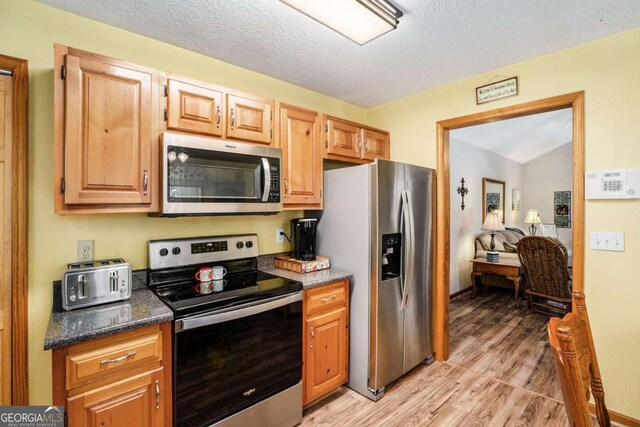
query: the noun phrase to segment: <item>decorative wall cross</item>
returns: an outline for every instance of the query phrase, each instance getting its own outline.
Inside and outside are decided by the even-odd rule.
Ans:
[[[461,186],[457,188],[457,192],[461,195],[462,202],[461,204],[461,208],[463,211],[465,207],[464,198],[468,193],[468,188],[464,187],[465,181],[463,177],[461,180]]]

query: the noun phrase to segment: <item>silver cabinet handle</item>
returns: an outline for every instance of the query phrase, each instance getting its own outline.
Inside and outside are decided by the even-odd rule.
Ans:
[[[217,110],[216,114],[217,116],[216,123],[216,127],[219,128],[220,128],[221,118],[221,107],[219,106],[217,106]]]
[[[233,129],[235,125],[235,115],[234,108],[231,108],[231,128]]]
[[[330,297],[322,298],[321,301],[323,303],[325,303],[333,300],[337,298],[337,294],[336,296],[335,294]]]
[[[159,380],[156,380],[155,383],[156,401],[156,409],[159,409],[160,407],[161,397],[161,393],[159,384]]]
[[[99,365],[104,365],[112,363],[117,363],[125,360],[136,355],[136,351],[132,351],[126,355],[113,359],[102,360]]]
[[[313,348],[314,340],[315,336],[314,329],[312,326],[310,329],[311,340],[310,347]]]
[[[284,181],[285,189],[285,195],[289,193],[289,188],[287,179],[285,177]]]
[[[148,175],[148,171],[146,170],[144,170],[143,175],[143,187],[144,195],[147,195],[148,191],[148,181],[149,183]]]
[[[357,143],[358,151],[361,151],[362,147],[362,143],[359,137],[357,139]]]

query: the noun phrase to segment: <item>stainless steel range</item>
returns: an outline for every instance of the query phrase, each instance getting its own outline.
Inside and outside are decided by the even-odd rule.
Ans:
[[[174,312],[173,361],[174,424],[180,426],[242,426],[271,427],[292,426],[301,422],[302,414],[302,284],[257,271],[258,241],[256,234],[244,235],[149,241],[149,287]],[[210,267],[220,267],[213,275],[227,273],[222,279],[201,282],[194,277],[208,277]]]

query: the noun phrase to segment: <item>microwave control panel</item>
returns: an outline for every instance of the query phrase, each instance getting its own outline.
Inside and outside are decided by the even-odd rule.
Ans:
[[[268,202],[275,203],[280,203],[280,183],[279,164],[279,160],[271,159],[269,160],[270,167],[270,178],[271,176],[270,189],[268,198]]]

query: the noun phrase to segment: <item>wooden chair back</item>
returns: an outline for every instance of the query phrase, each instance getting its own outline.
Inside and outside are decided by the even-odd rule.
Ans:
[[[525,292],[529,300],[529,306],[533,306],[546,313],[557,313],[559,309],[547,304],[534,302],[540,299],[544,301],[550,300],[562,303],[567,307],[566,312],[571,311],[571,288],[570,275],[568,269],[568,261],[567,250],[559,240],[547,237],[535,236],[526,236],[519,241],[517,250],[526,280]]]
[[[555,317],[551,318],[548,327],[548,334],[568,418],[572,426],[583,427],[592,426],[588,408],[589,392],[593,393],[596,405],[596,413],[599,425],[605,427],[610,427],[610,421],[604,400],[604,392],[585,303],[584,294],[575,291],[573,295],[576,312],[567,314],[563,319]]]

